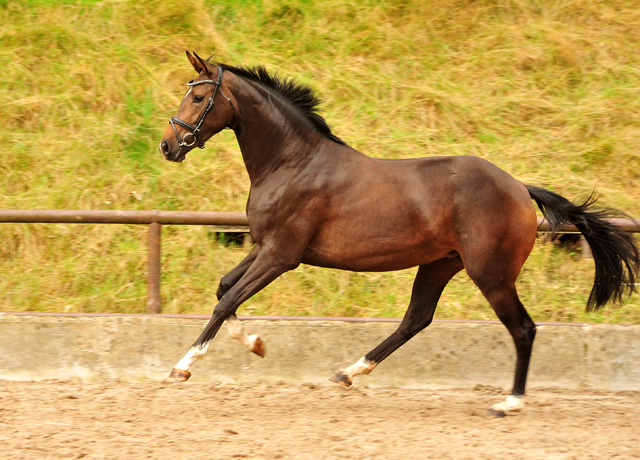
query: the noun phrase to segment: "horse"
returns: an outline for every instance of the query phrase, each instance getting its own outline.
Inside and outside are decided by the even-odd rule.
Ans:
[[[188,83],[188,90],[158,145],[164,160],[181,163],[192,148],[205,146],[205,142],[224,128],[234,130],[251,183],[246,209],[251,235],[256,244],[243,261],[221,278],[217,292],[218,302],[205,329],[170,373],[167,382],[185,382],[191,375],[191,366],[205,355],[210,343],[226,320],[230,334],[251,351],[264,358],[266,344],[256,335],[247,335],[235,312],[241,304],[284,273],[303,264],[354,271],[391,271],[418,267],[407,311],[395,332],[351,366],[337,372],[330,380],[349,387],[356,376],[369,373],[383,360],[432,322],[439,297],[452,277],[464,269],[483,294],[512,337],[517,355],[513,388],[506,400],[490,407],[490,413],[499,417],[523,410],[526,380],[536,327],[518,297],[515,282],[535,243],[538,227],[534,200],[554,231],[568,223],[576,226],[590,245],[595,263],[595,278],[586,310],[594,310],[633,293],[640,263],[640,254],[635,240],[605,219],[616,210],[593,208],[594,196],[577,205],[553,192],[534,185],[525,185],[488,161],[474,156],[450,156],[389,160],[371,158],[350,147],[333,132],[318,111],[320,101],[311,87],[269,72],[263,67],[234,67],[187,53],[187,57],[198,77]]]

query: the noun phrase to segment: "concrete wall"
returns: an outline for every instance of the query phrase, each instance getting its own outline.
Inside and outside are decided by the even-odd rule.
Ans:
[[[0,316],[0,379],[28,380],[79,378],[85,380],[107,378],[134,381],[159,381],[165,378],[174,365],[184,354],[206,324],[206,319],[177,317],[115,315],[103,317],[21,316],[4,314]],[[354,362],[377,345],[399,325],[395,322],[246,320],[245,324],[248,334],[258,333],[267,342],[267,357],[262,359],[248,352],[222,329],[214,341],[207,356],[193,367],[193,382],[251,382],[326,383],[329,376]],[[422,388],[467,387],[482,384],[511,388],[516,353],[510,337],[502,325],[489,322],[436,322],[383,362],[371,375],[356,377],[356,385]],[[640,326],[594,325],[539,325],[534,349],[528,386],[591,387],[618,390],[640,390]]]

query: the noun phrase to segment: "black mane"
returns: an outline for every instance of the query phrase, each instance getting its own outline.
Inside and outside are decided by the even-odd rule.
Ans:
[[[247,66],[239,67],[235,67],[224,64],[218,64],[224,69],[249,80],[261,83],[275,92],[298,109],[321,133],[330,139],[340,144],[346,145],[346,143],[332,133],[330,128],[323,117],[318,114],[320,101],[313,89],[290,78],[285,78],[281,77],[277,74],[270,74],[264,66],[257,66],[251,67]]]

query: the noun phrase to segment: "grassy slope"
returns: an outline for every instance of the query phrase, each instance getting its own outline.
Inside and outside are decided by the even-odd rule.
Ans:
[[[470,154],[489,159],[524,182],[548,187],[571,198],[584,198],[596,186],[604,203],[640,217],[638,181],[640,166],[640,12],[635,1],[614,0],[502,1],[262,1],[177,1],[25,2],[0,0],[0,141],[4,147],[0,169],[0,208],[160,209],[243,211],[249,184],[233,135],[225,131],[181,165],[164,163],[154,148],[194,74],[183,55],[186,48],[206,56],[215,51],[220,61],[232,64],[261,64],[314,86],[325,102],[325,116],[336,133],[354,147],[374,157],[389,158]],[[0,310],[141,312],[145,309],[146,228],[142,227],[5,224],[0,229]],[[242,306],[239,312],[326,315],[401,316],[408,301],[414,269],[390,274],[359,274],[303,267],[286,275]],[[613,321],[640,323],[640,296],[620,307],[593,314],[583,313],[593,274],[593,264],[574,253],[548,245],[537,245],[520,278],[521,299],[536,320]],[[244,256],[243,249],[223,249],[203,228],[165,227],[163,238],[163,298],[166,312],[210,312],[219,277]],[[452,318],[495,318],[486,303],[465,275],[458,275],[445,292],[436,316]]]

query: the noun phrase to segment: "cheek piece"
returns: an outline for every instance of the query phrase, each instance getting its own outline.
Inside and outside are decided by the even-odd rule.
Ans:
[[[231,100],[223,93],[221,88],[223,76],[223,68],[218,65],[218,76],[217,80],[210,80],[190,81],[188,84],[189,87],[205,84],[211,84],[215,85],[214,91],[212,95],[209,99],[205,108],[195,126],[177,117],[172,117],[169,121],[174,131],[180,150],[184,147],[190,147],[197,143],[200,149],[204,149],[205,145],[199,134],[202,125],[206,116],[214,106],[216,94],[220,89],[220,94],[228,101],[233,110],[235,115],[236,123],[232,129],[237,125],[237,115],[235,107]],[[181,140],[176,126],[176,124],[188,130]]]

